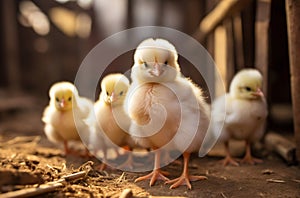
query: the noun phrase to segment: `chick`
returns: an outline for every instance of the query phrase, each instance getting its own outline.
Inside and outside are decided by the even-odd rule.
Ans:
[[[89,100],[85,98],[79,96],[78,92],[76,88],[72,83],[68,82],[60,82],[53,84],[49,91],[50,100],[49,104],[45,109],[43,113],[42,120],[45,124],[44,131],[47,137],[50,141],[55,143],[62,142],[64,143],[64,148],[65,154],[69,154],[71,152],[68,146],[68,141],[73,140],[77,141],[81,141],[80,134],[83,139],[88,139],[89,133],[89,127],[85,124],[84,120],[89,116],[92,111],[93,103]]]
[[[130,119],[124,110],[124,100],[130,84],[128,78],[122,74],[116,73],[105,76],[101,82],[101,92],[98,100],[94,105],[95,114],[97,123],[99,128],[98,133],[104,132],[105,136],[107,147],[113,147],[117,149],[121,147],[126,146],[133,147],[133,141],[128,133],[129,127],[131,122]],[[123,164],[119,166],[119,168],[128,167],[126,166],[132,167],[132,156],[130,153],[128,160]]]
[[[267,104],[263,92],[261,91],[262,83],[262,76],[259,71],[252,69],[243,69],[235,75],[230,85],[229,93],[216,99],[212,104],[213,129],[215,134],[221,133],[218,141],[224,142],[225,146],[226,157],[223,161],[223,165],[231,164],[237,166],[239,165],[237,161],[232,158],[229,152],[229,148],[228,143],[230,139],[245,140],[246,144],[246,154],[240,162],[252,164],[262,162],[262,161],[251,156],[251,143],[258,140],[263,136],[265,121],[268,113],[267,110]],[[225,110],[225,121],[223,120],[222,116],[217,116],[223,114]],[[226,104],[224,107],[224,99]],[[223,122],[224,121],[224,125],[222,128]]]
[[[210,118],[208,104],[203,100],[202,90],[198,87],[189,79],[182,76],[179,65],[177,61],[178,57],[177,51],[173,45],[164,39],[154,39],[150,38],[142,42],[137,48],[134,55],[134,63],[131,72],[132,83],[127,94],[125,105],[126,110],[132,120],[129,132],[134,139],[142,146],[146,148],[151,148],[155,150],[155,158],[153,171],[148,175],[137,178],[135,181],[150,179],[150,186],[154,184],[157,179],[161,179],[166,181],[166,183],[172,184],[169,188],[175,188],[181,185],[186,185],[191,190],[190,181],[208,179],[203,176],[189,176],[188,165],[191,152],[198,152],[204,137],[208,128]],[[162,148],[167,152],[174,149],[183,153],[184,165],[181,176],[173,180],[170,180],[164,176],[160,168],[160,155]]]

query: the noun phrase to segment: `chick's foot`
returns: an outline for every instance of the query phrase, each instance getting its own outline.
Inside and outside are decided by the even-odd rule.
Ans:
[[[148,175],[142,176],[136,179],[135,182],[141,181],[144,180],[150,179],[150,183],[149,184],[150,186],[154,185],[154,184],[156,181],[157,180],[169,181],[169,179],[163,175],[162,171],[160,169],[156,169],[154,170],[150,173]]]
[[[234,159],[230,156],[227,156],[222,160],[219,162],[223,164],[223,166],[226,166],[230,164],[231,165],[235,166],[239,166],[239,163]]]
[[[208,178],[204,176],[198,176],[182,174],[181,176],[175,179],[167,181],[167,182],[164,183],[169,184],[173,184],[170,187],[170,189],[173,189],[179,187],[181,185],[185,185],[189,188],[187,189],[192,189],[192,187],[190,181],[206,180]]]
[[[255,158],[250,155],[251,156],[246,155],[241,161],[241,163],[253,165],[260,163],[263,163],[263,160],[256,158]]]

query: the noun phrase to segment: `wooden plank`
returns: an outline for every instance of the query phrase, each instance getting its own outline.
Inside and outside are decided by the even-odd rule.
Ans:
[[[132,28],[133,26],[133,9],[134,11],[133,4],[133,0],[127,0],[127,12],[126,23],[126,27],[128,28]]]
[[[271,0],[258,0],[257,3],[256,19],[255,26],[255,67],[259,70],[260,70],[263,76],[263,91],[265,95],[266,96],[267,96],[268,78],[268,69],[269,47],[269,33],[268,35],[269,30],[270,18],[271,4]]]
[[[244,1],[236,0],[223,0],[218,3],[218,4],[210,13],[206,15],[206,16],[200,23],[197,30],[196,31],[193,36],[198,40],[198,41],[203,42],[207,35],[213,31],[222,21],[228,17],[233,15],[235,13],[239,12],[245,8],[252,0],[242,0]]]
[[[256,3],[253,2],[241,13],[242,19],[243,36],[244,50],[244,56],[245,66],[254,66],[254,50],[255,52],[254,46],[255,40],[254,42],[255,34],[255,17],[256,7]]]
[[[299,68],[300,62],[300,55],[299,57],[300,48],[300,1],[296,0],[287,0],[286,3],[287,25],[288,32],[289,54],[290,65],[291,81],[292,101],[293,105],[294,125],[294,129],[296,145],[296,153],[297,161],[300,162],[300,66]]]
[[[233,16],[233,23],[234,41],[235,55],[236,65],[236,69],[239,70],[240,70],[245,67],[244,56],[244,50],[243,39],[242,22],[241,15],[240,13]]]
[[[215,56],[214,57],[215,63],[218,70],[219,74],[221,75],[222,80],[226,85],[226,64],[227,64],[226,60],[227,54],[226,45],[227,39],[226,32],[226,28],[223,26],[218,26],[215,30],[214,34],[215,38],[214,36],[215,43],[214,41],[215,46],[214,47],[215,50],[214,51]],[[215,97],[217,97],[221,95],[223,95],[223,86],[224,86],[222,82],[217,82],[215,85]]]
[[[214,39],[215,37],[214,33],[207,35],[205,42],[203,42],[205,46],[206,49],[213,59],[215,56],[215,43]],[[211,100],[213,101],[216,95],[216,76],[215,78],[216,72],[216,68],[210,68],[208,71],[209,78],[210,80],[209,84],[211,85],[210,90],[211,88],[211,94],[210,92]],[[218,2],[220,0],[206,0],[205,3],[205,10],[204,14],[212,10]]]
[[[235,73],[235,63],[234,57],[235,55],[234,50],[234,46],[233,27],[233,23],[231,17],[224,21],[224,22],[226,30],[226,38],[227,36],[226,45],[226,49],[227,53],[226,60],[226,89],[229,90],[230,83]]]
[[[11,89],[17,91],[20,89],[21,85],[20,67],[19,56],[18,38],[17,25],[18,27],[15,7],[16,1],[6,0],[4,0],[1,7],[3,15],[3,22],[4,26],[2,30],[4,33],[4,40],[5,58],[5,62],[9,87]]]

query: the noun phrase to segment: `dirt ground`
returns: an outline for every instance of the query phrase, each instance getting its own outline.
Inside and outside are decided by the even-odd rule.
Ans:
[[[182,197],[218,197],[222,198],[231,197],[300,197],[300,170],[299,166],[289,166],[279,157],[275,154],[271,153],[267,153],[263,155],[264,163],[256,165],[242,165],[238,167],[229,166],[224,167],[218,162],[221,158],[207,156],[199,159],[196,155],[192,156],[189,167],[192,174],[195,174],[207,176],[207,180],[192,182],[193,190],[188,190],[186,186],[182,186],[176,189],[169,189],[169,185],[165,185],[163,182],[159,181],[153,186],[149,188],[149,181],[145,181],[134,183],[134,179],[146,173],[124,172],[114,169],[107,169],[104,171],[99,171],[95,168],[101,163],[96,159],[92,158],[86,158],[73,155],[64,156],[62,149],[48,141],[45,136],[42,129],[41,114],[45,103],[34,100],[22,105],[22,108],[13,106],[0,112],[0,197],[7,197],[4,193],[10,192],[22,189],[28,189],[32,187],[36,189],[49,182],[56,182],[68,175],[76,173],[85,173],[76,179],[65,179],[59,187],[50,192],[41,194],[35,197],[117,197],[126,192],[125,189],[130,189],[134,197],[154,197],[159,196]],[[169,178],[173,178],[179,175],[181,171],[181,165],[173,163],[163,168],[171,173]]]

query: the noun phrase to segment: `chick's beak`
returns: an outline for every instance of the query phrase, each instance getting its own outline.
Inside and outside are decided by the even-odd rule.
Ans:
[[[110,97],[109,96],[109,101],[112,102],[114,102],[116,99],[117,98],[114,92],[113,91]]]
[[[264,95],[260,88],[257,88],[256,93],[255,91],[252,95],[256,96],[257,97],[264,97]]]
[[[162,70],[161,66],[157,63],[155,63],[152,70],[151,69],[151,74],[157,77],[161,75],[162,74]]]
[[[61,108],[62,108],[66,107],[66,102],[63,98],[59,104]]]

